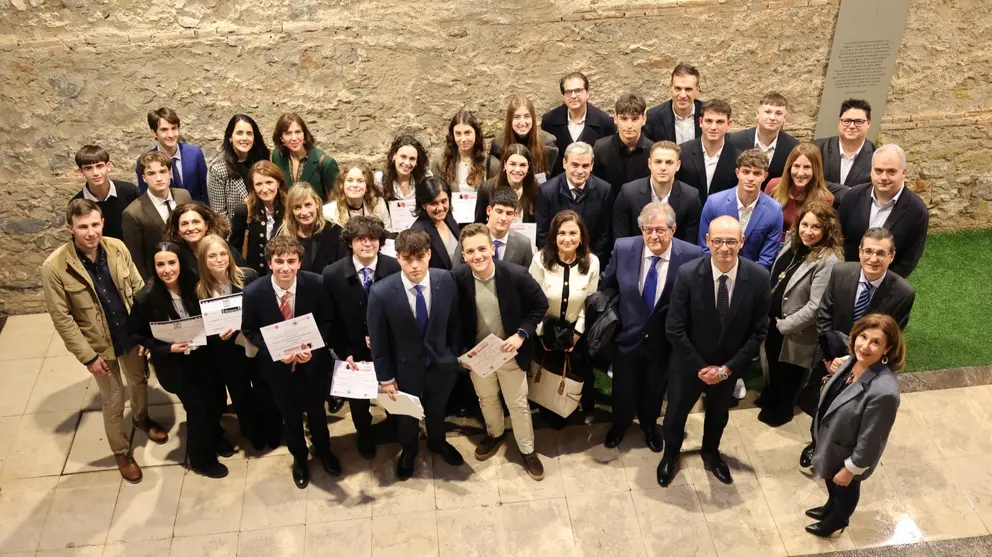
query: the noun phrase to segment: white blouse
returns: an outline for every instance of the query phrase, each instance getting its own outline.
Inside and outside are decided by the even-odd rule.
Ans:
[[[549,271],[542,264],[543,249],[534,256],[529,272],[540,285],[549,301],[549,307],[546,316],[562,317],[562,304],[565,304],[564,319],[575,326],[575,331],[580,334],[584,333],[585,315],[585,302],[587,297],[598,290],[600,275],[600,264],[596,255],[590,254],[590,265],[587,273],[581,275],[577,263],[567,267],[568,280],[565,279],[566,267],[555,265],[553,270]],[[543,334],[543,324],[538,324],[537,335]],[[565,291],[567,285],[567,298],[563,300]]]

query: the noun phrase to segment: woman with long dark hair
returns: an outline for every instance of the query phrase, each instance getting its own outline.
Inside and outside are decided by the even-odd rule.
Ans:
[[[165,239],[174,243],[180,247],[180,261],[184,269],[196,276],[198,272],[197,261],[197,252],[199,243],[209,235],[216,235],[224,239],[231,236],[231,227],[227,218],[217,213],[210,207],[198,202],[191,202],[179,205],[172,211],[166,224]],[[239,255],[235,255],[235,264],[244,264]]]
[[[309,183],[318,193],[324,202],[328,201],[339,172],[337,161],[316,146],[316,141],[301,116],[295,113],[284,113],[277,120],[272,137],[274,146],[272,161],[281,171],[288,187],[300,181]]]
[[[527,147],[532,155],[535,176],[539,176],[538,182],[542,182],[549,177],[559,154],[555,136],[539,129],[537,117],[533,104],[527,97],[518,94],[512,97],[507,107],[503,131],[501,136],[496,138],[491,144],[490,155],[498,160],[502,160],[502,153],[504,148],[515,143],[519,143]]]
[[[257,124],[251,117],[243,114],[236,114],[230,120],[225,131],[221,151],[210,163],[207,173],[207,190],[211,208],[218,214],[230,219],[236,208],[248,194],[249,174],[250,169],[257,161],[270,159],[270,151],[266,144]]]
[[[412,201],[416,199],[416,186],[425,176],[429,175],[428,155],[421,143],[414,137],[405,134],[397,137],[393,140],[386,157],[386,162],[383,171],[375,173],[375,184],[387,202],[399,200],[405,200]]]
[[[503,150],[503,157],[501,163],[501,170],[495,178],[488,181],[479,188],[475,212],[475,222],[487,223],[487,215],[486,210],[489,205],[493,191],[501,187],[508,187],[516,193],[518,197],[517,216],[517,222],[534,223],[535,219],[534,211],[539,185],[535,177],[533,159],[528,149],[523,144],[515,143]]]
[[[218,454],[229,456],[234,454],[233,446],[224,439],[219,420],[222,409],[213,401],[218,388],[218,381],[205,350],[186,343],[170,343],[153,338],[151,323],[177,320],[199,315],[199,306],[192,275],[181,268],[179,246],[168,241],[157,244],[153,259],[154,274],[151,281],[137,294],[128,321],[128,331],[133,342],[147,349],[160,384],[166,390],[178,396],[186,413],[187,425],[187,452],[193,472],[212,478],[224,478],[229,470],[217,460]]]
[[[429,267],[450,270],[460,250],[459,241],[460,230],[450,210],[451,189],[443,179],[436,177],[430,177],[418,184],[415,211],[417,218],[411,228],[423,230],[427,233],[431,240],[431,255]]]
[[[450,121],[444,146],[435,153],[431,160],[431,171],[434,176],[440,177],[451,186],[452,192],[469,191],[476,191],[483,183],[499,174],[499,160],[488,156],[485,151],[483,131],[475,116],[469,111],[463,109],[456,113]]]
[[[284,218],[286,202],[286,183],[284,175],[276,165],[268,161],[260,161],[251,167],[250,180],[252,188],[244,202],[236,208],[231,225],[230,243],[241,256],[247,266],[263,276],[268,272],[264,249],[269,240],[277,234]]]

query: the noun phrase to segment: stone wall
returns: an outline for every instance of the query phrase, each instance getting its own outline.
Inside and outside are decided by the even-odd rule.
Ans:
[[[669,70],[679,59],[693,62],[703,71],[703,98],[722,97],[732,101],[738,125],[751,125],[754,105],[765,90],[778,89],[795,104],[787,130],[800,137],[811,137],[839,0],[549,0],[447,0],[426,2],[363,0],[181,0],[151,5],[135,0],[0,0],[0,251],[0,314],[42,310],[38,268],[47,254],[66,237],[61,214],[66,200],[81,187],[71,156],[83,143],[98,142],[110,150],[118,177],[134,181],[133,159],[153,144],[144,119],[146,111],[166,104],[180,112],[184,137],[215,155],[228,117],[237,111],[253,115],[268,134],[279,112],[293,110],[305,115],[320,144],[341,161],[362,158],[380,166],[390,139],[400,130],[412,131],[427,144],[439,144],[449,116],[463,106],[477,112],[489,137],[499,132],[506,99],[517,90],[529,93],[541,113],[560,103],[556,80],[566,71],[579,69],[591,76],[591,102],[609,110],[617,95],[630,89],[646,96],[650,105],[665,100]],[[992,17],[982,0],[913,0],[880,140],[900,143],[909,151],[912,185],[931,205],[933,229],[987,226],[992,212],[991,132],[992,64],[987,33]]]

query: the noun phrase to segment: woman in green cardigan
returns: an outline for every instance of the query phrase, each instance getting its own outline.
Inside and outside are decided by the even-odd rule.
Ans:
[[[338,165],[334,159],[315,146],[315,140],[303,119],[297,113],[284,113],[277,121],[273,135],[273,142],[276,147],[272,152],[272,162],[276,164],[286,178],[287,188],[298,182],[309,182],[325,203],[329,200],[339,172]]]

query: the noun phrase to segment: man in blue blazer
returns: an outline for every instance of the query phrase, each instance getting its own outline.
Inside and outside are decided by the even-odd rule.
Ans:
[[[457,284],[449,271],[428,268],[431,255],[430,240],[426,232],[412,229],[401,232],[394,243],[401,271],[373,284],[368,301],[367,319],[372,358],[382,393],[393,398],[400,391],[420,398],[424,409],[429,449],[441,455],[448,464],[455,466],[463,464],[463,456],[445,439],[444,422],[446,403],[457,378],[461,335]],[[412,476],[418,448],[419,420],[409,416],[396,416],[399,440],[402,450],[396,470],[398,480],[406,480]]]
[[[613,363],[613,426],[606,436],[605,446],[612,449],[619,444],[636,415],[644,432],[646,445],[655,453],[663,451],[663,437],[657,424],[666,385],[670,346],[664,335],[664,326],[668,311],[669,301],[679,268],[684,264],[701,256],[703,252],[698,246],[673,238],[677,228],[675,211],[665,202],[651,202],[644,207],[636,219],[642,235],[618,239],[600,285],[600,290],[616,290],[619,294],[620,331],[617,338],[618,350]]]
[[[699,229],[698,244],[708,253],[706,238],[711,221],[720,216],[728,215],[739,221],[744,232],[744,243],[740,250],[740,255],[770,270],[780,249],[783,227],[782,207],[778,202],[760,190],[766,175],[767,157],[758,149],[749,149],[739,155],[737,165],[738,184],[735,188],[714,194],[709,196],[702,210]]]
[[[340,476],[341,468],[338,459],[331,453],[329,432],[324,407],[333,361],[329,351],[333,315],[329,299],[322,286],[320,275],[300,270],[303,248],[296,238],[280,235],[273,238],[264,248],[271,275],[254,281],[243,292],[242,330],[259,352],[257,356],[261,376],[271,389],[285,425],[286,444],[294,458],[292,472],[295,485],[302,490],[310,483],[307,462],[309,453],[304,433],[303,417],[305,413],[315,456],[322,461],[324,471],[332,476]],[[273,362],[260,328],[312,313],[325,344],[323,348],[298,352]]]
[[[207,184],[207,167],[202,149],[198,146],[181,143],[179,116],[171,108],[163,107],[149,112],[147,116],[148,124],[157,143],[153,150],[166,152],[172,162],[172,183],[170,187],[186,189],[194,200],[208,205]],[[147,189],[139,159],[136,163],[136,169],[139,191],[143,193]]]

